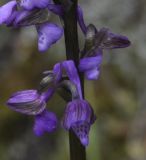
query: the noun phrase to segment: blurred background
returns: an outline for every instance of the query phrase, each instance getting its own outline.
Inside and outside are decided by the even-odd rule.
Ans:
[[[83,9],[85,18],[87,24],[91,23],[95,24],[97,28],[106,27],[110,28],[113,32],[125,35],[131,40],[132,44],[129,48],[112,50],[104,52],[104,60],[102,65],[100,77],[98,81],[85,81],[85,97],[92,105],[98,117],[96,123],[92,126],[90,134],[90,143],[87,149],[87,160],[146,160],[146,71],[146,16],[145,12],[146,8],[146,1],[144,0],[84,0],[78,0]],[[6,105],[6,101],[11,94],[19,90],[37,88],[42,76],[44,70],[52,69],[53,65],[57,62],[65,59],[65,54],[64,37],[47,51],[49,52],[40,54],[37,49],[37,34],[34,27],[29,27],[18,29],[8,28],[4,26],[0,26],[0,160],[69,160],[68,133],[59,126],[57,131],[51,134],[47,134],[39,138],[34,135],[32,130],[33,122],[33,117],[26,116],[9,110]],[[48,104],[48,108],[52,111],[56,112],[60,120],[66,103],[56,94]],[[50,20],[59,24],[59,19],[54,15],[50,13]],[[83,35],[79,28],[79,38],[81,49],[83,46]],[[6,3],[6,0],[1,0],[0,5]]]

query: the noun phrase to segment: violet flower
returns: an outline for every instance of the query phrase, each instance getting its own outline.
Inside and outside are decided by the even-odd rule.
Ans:
[[[88,136],[90,128],[90,127],[94,122],[96,118],[90,105],[86,100],[83,100],[83,96],[82,96],[80,80],[78,74],[77,70],[73,61],[72,60],[68,60],[60,63],[60,67],[58,64],[56,67],[58,71],[61,66],[62,69],[60,70],[64,70],[69,79],[69,81],[64,82],[68,87],[68,91],[69,89],[72,95],[72,100],[68,103],[66,108],[65,111],[63,119],[63,127],[68,130],[72,129],[79,139],[84,146],[87,146],[88,144],[89,139]],[[60,74],[58,75],[60,75],[59,77],[62,75]],[[60,73],[62,73],[61,71]]]
[[[78,67],[80,72],[84,72],[85,76],[88,80],[97,80],[99,76],[100,72],[100,66],[101,66],[103,50],[106,49],[110,49],[125,48],[129,46],[130,44],[130,42],[126,36],[123,36],[119,34],[112,33],[109,29],[105,28],[104,27],[98,30],[93,24],[91,24],[86,27],[83,16],[83,13],[81,7],[78,6],[78,18],[81,29],[85,35],[85,43],[84,50],[80,53],[82,54],[81,57],[80,62]]]
[[[95,43],[95,48],[100,47],[98,48],[104,49],[108,49],[123,48],[128,47],[130,44],[130,42],[126,36],[123,36],[119,34],[116,34],[112,32],[107,28],[104,28],[104,27],[99,30],[97,30],[95,26],[94,29],[94,33],[95,31],[96,30],[97,34],[96,32]],[[89,24],[91,25],[87,26],[86,25],[84,21],[83,12],[80,6],[79,5],[77,11],[79,24],[81,29],[85,35],[85,36],[89,35],[89,32],[90,28],[94,26],[94,25]]]
[[[96,119],[92,109],[89,103],[85,100],[83,100],[80,81],[78,73],[73,60],[67,60],[56,64],[54,67],[53,72],[49,71],[44,73],[48,74],[48,76],[51,76],[53,73],[55,76],[55,84],[58,85],[59,89],[62,86],[66,86],[67,88],[67,90],[69,90],[72,96],[72,100],[71,98],[70,101],[67,105],[63,118],[63,127],[68,130],[72,129],[79,139],[84,146],[87,146],[88,144],[88,136],[90,128],[90,127]],[[64,78],[62,77],[67,77],[69,80],[60,80]],[[65,95],[61,96],[64,97]]]
[[[45,132],[51,132],[55,130],[57,125],[57,119],[55,114],[46,110],[46,104],[51,98],[54,94],[59,83],[62,77],[62,71],[61,64],[59,63],[55,64],[53,70],[48,72],[46,77],[42,79],[40,83],[40,87],[39,91],[35,90],[25,90],[17,92],[12,95],[7,102],[7,105],[13,110],[20,113],[28,115],[31,115],[35,117],[34,128],[34,133],[39,136],[40,136]],[[42,92],[42,88],[44,91],[44,87],[49,84],[50,82],[51,84],[51,85],[47,90]]]
[[[12,95],[7,102],[7,104],[10,108],[11,109],[17,112],[28,115],[31,115],[35,117],[34,129],[34,133],[39,136],[43,134],[45,132],[51,132],[55,130],[57,126],[57,119],[55,114],[46,110],[46,103],[52,96],[54,92],[54,91],[52,88],[48,90],[48,91],[41,94],[36,90],[26,90],[17,92]]]
[[[44,52],[45,51],[49,48],[61,38],[63,34],[63,28],[51,23],[48,23],[48,12],[49,10],[54,13],[57,14],[61,14],[62,10],[60,5],[56,5],[52,4],[50,0],[45,0],[39,1],[35,0],[29,1],[31,0],[21,0],[20,2],[20,7],[22,8],[17,7],[19,4],[19,3],[15,1],[11,1],[4,5],[5,6],[0,7],[0,24],[5,24],[8,26],[19,27],[26,26],[35,25],[38,33],[38,48],[40,52]]]

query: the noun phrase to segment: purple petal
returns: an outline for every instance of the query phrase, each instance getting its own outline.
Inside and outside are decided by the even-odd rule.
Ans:
[[[84,21],[82,8],[78,5],[77,10],[77,19],[80,27],[84,34],[86,34],[87,30],[87,28]]]
[[[79,76],[75,65],[73,61],[71,60],[67,60],[69,61],[65,61],[61,64],[63,64],[63,68],[64,67],[71,82],[73,82],[76,86],[78,90],[79,96],[80,94],[80,99],[84,98],[82,96],[81,86]]]
[[[34,8],[46,8],[47,6],[47,5],[51,3],[51,0],[21,0],[20,2],[20,6],[27,10],[32,10]]]
[[[102,52],[99,51],[95,54],[98,54],[94,57],[88,57],[80,59],[79,67],[79,71],[82,72],[84,72],[85,75],[88,80],[97,80],[99,76],[101,63],[102,63]]]
[[[7,102],[7,105],[13,110],[24,114],[31,115],[35,115],[39,114],[45,109],[46,105],[45,101],[43,100],[36,90],[26,90],[24,91],[20,91],[15,93],[11,96]]]
[[[47,7],[49,10],[55,14],[60,15],[58,16],[63,16],[64,12],[64,9],[62,5],[53,4],[49,4]]]
[[[88,136],[90,128],[90,124],[86,122],[80,121],[82,122],[78,122],[72,125],[72,129],[76,135],[80,140],[83,146],[87,146],[89,143],[89,137]]]
[[[32,101],[39,97],[39,96],[36,90],[26,90],[22,91],[19,91],[15,93],[10,97],[9,102],[14,103],[24,103],[28,101]]]
[[[15,1],[11,1],[6,4],[0,7],[0,24],[6,23],[8,19],[11,15],[14,9],[17,5],[17,2]]]
[[[49,112],[46,110],[45,109],[42,113],[36,116],[35,117],[35,121],[33,131],[34,129],[34,133],[38,136],[41,136],[42,135],[46,132],[51,132],[55,130],[57,126],[57,120],[56,116],[53,112]]]
[[[99,68],[93,68],[93,69],[85,71],[85,75],[86,79],[91,80],[97,80],[99,77],[100,72]]]
[[[102,59],[102,54],[100,54],[94,57],[88,57],[80,59],[80,61],[79,66],[78,66],[80,71],[83,72],[87,70],[94,69],[92,68],[99,67],[101,65]]]
[[[65,111],[63,119],[63,127],[68,130],[69,130],[72,125],[77,122],[84,121],[89,123],[89,125],[94,118],[93,117],[93,111],[90,105],[87,101],[83,100],[76,99],[78,100],[74,100],[68,103],[66,108]]]
[[[47,50],[52,44],[56,43],[56,41],[57,41],[62,37],[63,33],[63,29],[60,27],[54,24],[48,23],[47,23],[37,26],[38,38],[38,45],[39,51],[43,52]]]
[[[60,63],[58,63],[54,65],[53,71],[55,83],[57,83],[61,80],[62,76],[62,64]]]

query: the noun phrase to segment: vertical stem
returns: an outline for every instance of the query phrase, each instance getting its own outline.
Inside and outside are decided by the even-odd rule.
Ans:
[[[77,8],[78,0],[71,0],[73,4],[71,6],[65,13],[63,18],[64,20],[64,30],[65,38],[66,54],[67,60],[72,60],[74,61],[76,66],[78,66],[79,60],[79,46],[78,39],[77,22]],[[72,130],[70,130],[69,133],[70,152],[70,160],[86,160],[86,152],[85,147],[81,144],[79,140]],[[82,88],[82,93],[84,97],[84,81],[83,76],[82,74],[78,74],[80,75],[80,79]],[[53,1],[57,4],[61,4],[61,2],[66,3],[64,2],[69,0],[55,0]]]
[[[79,60],[79,46],[78,39],[77,22],[77,10],[76,12],[77,6],[77,0],[72,0],[73,4],[69,10],[68,10],[64,16],[64,23],[65,39],[66,51],[66,55],[67,59],[71,59],[74,60],[76,66],[78,66]],[[69,133],[70,152],[70,159],[73,160],[86,160],[86,154],[85,147],[81,144],[79,140],[76,136],[72,130],[70,130]],[[83,90],[83,78],[81,78],[83,76],[80,76],[81,83],[82,85],[82,92]]]
[[[66,13],[64,16],[64,25],[65,37],[66,53],[67,59],[71,59],[74,60],[75,64],[78,65],[79,57],[79,46],[78,42],[77,25],[77,19],[76,12],[77,0],[74,0],[73,4],[70,8]]]
[[[73,3],[69,9],[67,9],[65,13],[63,18],[64,22],[64,30],[65,38],[66,54],[67,60],[74,60],[76,66],[78,66],[79,60],[79,46],[78,39],[77,22],[77,6],[78,0],[72,0],[72,4]],[[70,160],[86,160],[86,154],[85,147],[81,144],[79,140],[72,130],[70,130],[69,133],[70,152]],[[84,80],[82,75],[80,73],[80,79],[82,88],[82,92],[84,96]],[[55,3],[59,3],[64,1],[66,0],[54,0]]]
[[[79,140],[76,136],[72,130],[69,131],[69,136],[70,150],[70,160],[86,160],[86,152],[85,147],[81,144]]]

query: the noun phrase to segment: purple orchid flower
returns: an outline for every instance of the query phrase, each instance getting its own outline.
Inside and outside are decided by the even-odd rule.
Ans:
[[[5,6],[0,7],[0,24],[5,24],[8,26],[19,27],[26,26],[35,25],[38,33],[38,48],[40,52],[44,52],[45,51],[49,48],[61,38],[63,34],[63,28],[51,23],[48,23],[48,12],[49,10],[54,13],[57,14],[62,14],[63,10],[61,6],[52,4],[50,0],[45,0],[39,1],[35,0],[29,1],[31,0],[21,0],[20,3],[20,7],[22,8],[18,8],[17,5],[19,5],[19,3],[15,1],[11,1],[4,5]]]
[[[69,61],[65,61],[55,64],[53,70],[44,73],[48,75],[41,82],[42,87],[51,83],[51,86],[47,91],[43,92],[39,92],[36,90],[30,90],[20,91],[15,93],[11,96],[7,102],[7,105],[13,110],[19,112],[23,114],[30,115],[34,116],[35,120],[33,129],[35,134],[39,136],[43,135],[46,132],[51,132],[55,130],[57,125],[57,119],[55,114],[46,110],[46,103],[48,102],[55,92],[57,88],[61,86],[60,84],[64,81],[67,85],[69,90],[71,91],[72,97],[66,107],[64,116],[63,121],[63,127],[68,130],[72,129],[79,139],[84,146],[87,146],[89,142],[88,134],[89,134],[90,127],[94,122],[96,118],[90,105],[87,101],[83,100],[80,81],[77,70],[73,61],[71,60],[67,60]],[[63,80],[64,76],[69,78],[69,80]]]
[[[88,136],[90,128],[90,127],[94,122],[96,118],[90,105],[86,100],[83,100],[83,96],[82,96],[80,80],[78,74],[77,70],[73,61],[72,60],[68,60],[60,63],[60,66],[58,62],[54,68],[54,70],[58,72],[58,79],[61,79],[63,71],[64,70],[69,79],[70,80],[64,83],[68,85],[69,85],[68,89],[71,90],[72,98],[72,100],[68,103],[66,108],[65,111],[63,119],[63,127],[68,130],[72,129],[79,139],[84,146],[87,146],[88,144],[89,139]]]
[[[54,93],[54,91],[51,87],[47,92],[43,92],[41,95],[37,90],[26,90],[17,92],[12,95],[7,102],[7,104],[10,108],[11,109],[17,112],[28,115],[31,115],[35,117],[34,129],[34,133],[39,136],[43,134],[45,132],[51,132],[55,130],[57,126],[57,119],[55,114],[51,112],[47,111],[46,106],[46,102],[51,98]]]
[[[62,70],[61,65],[60,63],[56,63],[58,64],[54,65],[53,71],[49,71],[47,77],[43,78],[43,79],[40,84],[41,85],[41,89],[43,88],[44,90],[44,85],[50,83],[52,84],[47,91],[39,92],[41,91],[33,90],[25,90],[17,92],[13,94],[12,95],[7,102],[7,105],[13,110],[20,113],[33,116],[35,117],[34,128],[34,132],[37,136],[41,136],[44,132],[51,132],[55,130],[57,126],[57,120],[56,116],[53,112],[47,111],[46,106],[46,104],[51,98],[53,96],[60,81],[62,76]]]
[[[72,101],[69,102],[66,107],[62,123],[64,128],[67,130],[68,130],[72,129],[73,131],[79,139],[81,141],[82,145],[87,146],[89,142],[89,138],[88,138],[90,127],[94,122],[96,118],[93,112],[92,108],[89,103],[85,100],[83,100],[83,96],[82,95],[80,82],[78,74],[74,63],[72,60],[68,60],[63,62],[62,65],[66,71],[67,74],[70,80],[70,82],[72,82],[73,83],[69,85],[73,86],[69,88],[73,89],[71,90],[72,96]],[[73,87],[74,86],[76,87]]]
[[[100,67],[102,62],[102,58],[103,50],[105,49],[109,49],[124,48],[129,46],[130,44],[130,42],[127,37],[112,33],[108,30],[105,30],[104,28],[97,32],[97,33],[95,38],[93,42],[93,44],[94,45],[88,44],[92,46],[88,49],[90,50],[84,51],[87,53],[83,53],[83,58],[80,59],[80,62],[78,67],[80,72],[84,72],[85,73],[85,77],[89,80],[97,80],[99,76],[100,72]]]
[[[130,42],[128,38],[119,34],[112,33],[109,29],[105,28],[101,28],[100,30],[97,30],[95,26],[91,24],[86,27],[83,16],[83,14],[82,10],[80,6],[79,5],[77,11],[78,15],[78,19],[79,23],[81,29],[85,35],[86,40],[85,41],[85,45],[84,50],[80,53],[82,53],[78,68],[80,72],[84,72],[85,73],[85,77],[89,80],[97,80],[99,76],[100,72],[100,68],[102,60],[102,54],[104,49],[110,49],[125,48],[129,46],[130,44]]]
[[[39,33],[38,36],[38,48],[40,52],[44,52],[49,48],[61,38],[63,34],[63,28],[51,23],[47,23],[48,19],[48,17],[47,19],[48,13],[47,14],[46,9],[60,16],[61,17],[63,17],[65,8],[61,5],[57,5],[53,4],[51,0],[43,0],[39,1],[35,0],[21,0],[18,2],[15,0],[9,2],[0,8],[0,24],[6,24],[7,26],[20,27],[25,26],[36,25],[37,32]],[[79,5],[77,10],[78,14],[78,22],[83,30],[84,33],[86,33],[86,27],[84,23],[82,11],[80,6]]]

